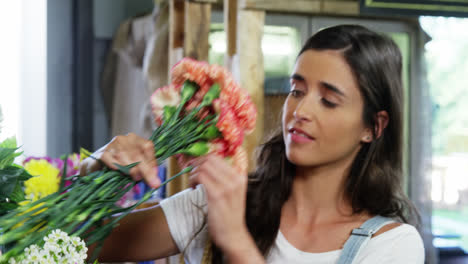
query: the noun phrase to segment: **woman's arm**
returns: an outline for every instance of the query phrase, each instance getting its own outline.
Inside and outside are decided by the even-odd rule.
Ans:
[[[156,206],[151,208],[140,210],[132,213],[122,219],[119,224],[105,241],[98,259],[101,262],[107,262],[140,261],[157,259],[180,253],[170,233],[167,221],[160,206]]]
[[[101,261],[129,261],[150,260],[164,257],[178,253],[178,248],[173,240],[164,214],[162,210],[158,205],[152,208],[136,211],[130,214],[122,219],[119,224],[106,239],[98,259]],[[92,158],[88,158],[81,163],[80,174],[84,175],[102,168],[102,162],[111,168],[116,169],[115,163],[122,165],[127,165],[136,162],[140,163],[130,170],[130,176],[135,180],[144,180],[153,188],[159,187],[160,182],[157,176],[157,165],[154,153],[154,146],[152,142],[144,139],[134,134],[127,134],[129,135],[115,137],[111,142],[94,153]],[[92,252],[94,245],[90,249]]]

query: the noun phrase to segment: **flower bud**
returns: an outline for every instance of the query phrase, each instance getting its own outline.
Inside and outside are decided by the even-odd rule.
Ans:
[[[181,151],[181,153],[193,156],[201,156],[207,153],[208,153],[209,147],[208,148],[208,143],[204,141],[199,141],[192,144],[188,147],[185,149]]]
[[[188,80],[184,82],[181,92],[181,102],[184,103],[188,101],[194,94],[198,89],[199,87],[195,82],[189,81]]]
[[[209,140],[207,141],[220,137],[221,135],[221,134],[217,127],[214,125],[210,125],[212,126],[207,127],[203,132],[201,136],[202,139],[205,140]]]
[[[202,107],[210,105],[213,101],[215,99],[219,97],[221,89],[220,85],[217,83],[216,83],[212,85],[210,89],[205,95],[202,100],[201,105]]]

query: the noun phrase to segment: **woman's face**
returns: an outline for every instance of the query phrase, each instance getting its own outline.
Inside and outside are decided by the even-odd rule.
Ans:
[[[309,50],[301,54],[297,61],[291,77],[291,90],[285,102],[282,116],[283,132],[287,157],[294,164],[298,166],[316,166],[336,164],[350,164],[361,147],[361,142],[370,141],[371,130],[366,128],[362,120],[363,106],[363,100],[359,90],[357,82],[348,64],[339,52],[330,50],[321,51]]]

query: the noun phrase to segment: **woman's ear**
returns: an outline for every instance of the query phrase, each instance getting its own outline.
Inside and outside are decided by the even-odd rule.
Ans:
[[[375,118],[376,120],[375,125],[376,123],[374,130],[375,128],[375,134],[376,138],[379,138],[382,134],[384,130],[387,126],[388,125],[389,117],[387,111],[383,110],[377,113]]]
[[[373,134],[370,128],[365,130],[365,134],[363,136],[361,140],[366,143],[369,143],[374,140],[374,135],[376,137],[375,138],[379,138],[382,134],[385,128],[387,127],[389,119],[388,114],[386,111],[383,110],[378,112],[375,116],[375,123],[374,132]]]

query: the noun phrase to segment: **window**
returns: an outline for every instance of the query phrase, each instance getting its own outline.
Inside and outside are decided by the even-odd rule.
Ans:
[[[433,232],[435,236],[434,245],[442,250],[461,250],[468,253],[468,117],[467,113],[468,97],[468,34],[466,30],[468,26],[468,19],[447,18],[439,17],[422,17],[420,21],[423,28],[430,36],[431,40],[425,46],[425,57],[427,65],[428,79],[432,103],[432,165],[428,174],[432,181],[431,196],[433,208],[432,217]]]
[[[2,33],[0,37],[0,68],[0,104],[3,111],[3,129],[0,139],[10,136],[16,136],[18,143],[26,155],[45,155],[46,151],[46,32],[46,0],[23,0],[19,1],[0,1],[0,25]]]

